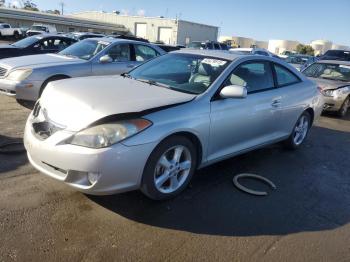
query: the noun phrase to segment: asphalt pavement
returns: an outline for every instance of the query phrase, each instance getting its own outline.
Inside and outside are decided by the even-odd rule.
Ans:
[[[233,158],[196,172],[189,188],[177,198],[166,202],[153,202],[137,191],[118,195],[93,197],[77,192],[61,183],[43,175],[30,166],[25,154],[13,155],[0,155],[0,261],[190,261],[350,261],[350,115],[343,119],[330,115],[323,116],[312,129],[304,146],[296,151],[288,151],[278,144]],[[0,95],[0,143],[21,139],[28,111],[16,103],[14,99]],[[240,173],[252,173],[265,176],[276,184],[277,190],[272,192],[267,186],[251,181],[241,181],[246,185],[259,190],[267,190],[270,194],[265,197],[251,196],[236,189],[232,182],[233,175]]]

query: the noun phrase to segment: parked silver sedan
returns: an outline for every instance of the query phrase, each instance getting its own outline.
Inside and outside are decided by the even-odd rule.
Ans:
[[[322,110],[323,101],[315,83],[309,80],[295,69],[281,60],[269,57],[232,54],[220,51],[183,50],[170,53],[152,60],[121,76],[77,78],[53,82],[47,87],[27,121],[24,140],[29,159],[33,166],[45,174],[88,194],[110,194],[138,189],[152,199],[167,199],[180,193],[188,184],[195,170],[227,158],[283,140],[289,148],[298,148],[304,141],[311,126]]]
[[[20,102],[24,104],[28,101],[36,101],[39,97],[49,82],[67,78],[95,75],[108,75],[119,74],[130,71],[134,67],[148,60],[166,53],[155,45],[141,42],[120,39],[102,38],[92,38],[84,40],[73,45],[56,54],[33,55],[17,58],[12,58],[0,60],[0,92],[10,96],[14,96]]]
[[[348,109],[350,106],[350,62],[334,60],[324,60],[315,63],[308,67],[302,73],[314,81],[316,81],[324,96],[325,103],[324,106],[324,111],[336,112],[339,116],[344,117],[347,113]]]

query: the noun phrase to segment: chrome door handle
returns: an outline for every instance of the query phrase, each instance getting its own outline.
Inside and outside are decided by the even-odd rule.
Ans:
[[[129,65],[126,67],[130,68],[134,68],[136,66],[134,65]]]

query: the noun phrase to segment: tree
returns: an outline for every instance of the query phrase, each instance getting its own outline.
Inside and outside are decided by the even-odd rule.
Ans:
[[[39,9],[38,9],[36,4],[33,2],[29,0],[25,0],[27,1],[23,1],[23,9],[33,11],[39,11]]]
[[[314,50],[311,46],[307,45],[298,44],[296,48],[296,52],[300,54],[314,55]]]

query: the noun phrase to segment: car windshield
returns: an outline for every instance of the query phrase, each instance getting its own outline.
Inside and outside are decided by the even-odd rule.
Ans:
[[[110,43],[108,42],[95,40],[91,39],[87,39],[72,45],[60,52],[58,53],[61,55],[80,58],[81,59],[88,60],[92,58],[97,54],[106,48]]]
[[[181,92],[195,94],[200,94],[206,91],[227,66],[230,62],[224,59],[188,54],[166,54],[168,55],[161,56],[142,65],[131,71],[128,76],[134,79],[151,84],[157,85]]]
[[[310,57],[304,56],[290,56],[285,59],[285,60],[287,63],[296,64],[304,64],[308,61]]]
[[[33,26],[29,29],[31,30],[42,31],[46,31],[47,28],[43,26]]]
[[[36,36],[31,36],[33,37],[28,37],[16,42],[10,45],[21,48],[25,48],[35,43],[39,40],[43,38]]]
[[[314,63],[303,71],[303,74],[307,76],[307,77],[320,78],[333,80],[337,80],[346,82],[350,82],[350,65],[326,64],[328,63]]]

